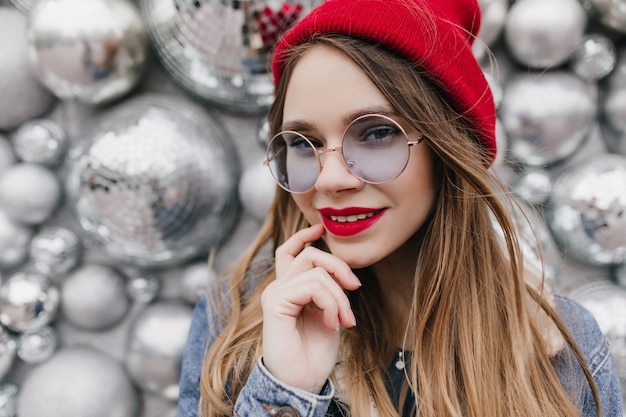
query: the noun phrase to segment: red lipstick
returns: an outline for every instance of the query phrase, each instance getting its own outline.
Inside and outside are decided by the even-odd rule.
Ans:
[[[369,228],[381,218],[385,211],[381,209],[361,207],[348,207],[343,209],[325,208],[318,210],[322,216],[322,221],[327,231],[334,235],[343,237],[352,236],[362,232]]]

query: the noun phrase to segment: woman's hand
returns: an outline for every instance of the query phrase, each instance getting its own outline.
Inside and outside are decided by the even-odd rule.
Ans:
[[[356,290],[361,284],[348,265],[337,257],[308,245],[321,237],[324,231],[323,225],[316,225],[297,232],[276,250],[276,280],[269,284],[262,296],[263,322],[263,360],[265,366],[273,376],[289,385],[318,394],[336,364],[340,337],[339,330],[341,326],[349,328],[357,324],[344,290]]]

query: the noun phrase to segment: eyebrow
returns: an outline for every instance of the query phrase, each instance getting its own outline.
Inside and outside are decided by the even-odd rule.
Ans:
[[[399,117],[398,113],[386,106],[377,106],[375,107],[370,107],[358,110],[343,116],[342,121],[346,126],[359,117],[371,114],[379,114],[390,117]],[[302,120],[294,120],[292,121],[284,122],[281,127],[281,131],[290,131],[303,132],[315,130],[315,124]]]

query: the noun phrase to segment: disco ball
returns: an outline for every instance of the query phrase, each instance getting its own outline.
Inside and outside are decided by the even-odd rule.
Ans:
[[[179,388],[180,368],[192,317],[192,308],[181,303],[169,302],[160,302],[149,306],[138,315],[132,325],[130,331],[126,356],[126,366],[133,380],[144,390],[158,395],[169,400],[176,401],[179,395]]]
[[[124,95],[136,85],[143,75],[147,56],[148,44],[147,34],[138,10],[133,3],[127,0],[38,0],[31,8],[28,17],[26,35],[29,47],[31,64],[35,74],[57,97],[64,99],[76,99],[83,103],[96,105],[108,102]]]
[[[611,154],[605,154],[594,157],[572,167],[557,178],[553,186],[553,192],[547,208],[548,222],[553,235],[558,244],[566,251],[567,255],[582,262],[595,265],[612,265],[626,262],[626,186],[626,156]]]
[[[581,42],[585,30],[587,14],[578,0],[526,0],[513,3],[509,11],[505,29],[505,38],[508,49],[519,62],[534,68],[545,68],[554,67],[564,63],[569,59]]]
[[[19,126],[12,138],[15,155],[22,161],[37,163],[45,165],[49,167],[55,167],[60,163],[65,153],[67,145],[67,138],[63,129],[56,123],[50,120],[44,119],[34,119],[26,122]]]
[[[271,59],[271,52],[278,36],[322,0],[251,0],[233,1],[211,0],[141,0],[140,4],[147,30],[157,55],[174,80],[193,95],[221,108],[241,113],[256,114],[269,107],[273,100],[274,86],[268,72]]]
[[[25,260],[28,254],[28,248],[34,233],[33,228],[13,219],[0,209],[0,269],[8,268],[16,266]]]
[[[31,239],[29,246],[29,252],[31,263],[35,270],[48,277],[55,279],[62,277],[78,264],[81,259],[83,251],[82,244],[77,235],[72,231],[65,227],[58,227],[48,226],[38,231],[36,235]]]
[[[601,23],[607,27],[618,31],[622,33],[626,33],[626,9],[624,6],[624,2],[620,0],[582,0],[583,4],[597,17]]]
[[[85,237],[95,242],[112,258],[138,266],[157,267],[176,264],[218,245],[230,234],[238,218],[237,184],[240,174],[239,160],[233,143],[222,126],[205,111],[186,100],[165,95],[147,94],[124,102],[101,116],[89,131],[69,153],[66,185],[69,204],[85,233]]]
[[[0,323],[14,332],[24,332],[38,329],[49,323],[56,317],[60,301],[60,297],[58,288],[41,275],[24,271],[19,271],[5,280],[0,287]]]
[[[555,163],[566,159],[579,149],[596,122],[597,106],[597,90],[572,73],[563,71],[542,73],[519,73],[512,76],[506,84],[504,97],[500,109],[500,118],[508,136],[510,157],[514,160],[530,166],[541,166]]]
[[[95,417],[136,417],[140,415],[141,404],[139,396],[122,365],[105,353],[89,348],[67,348],[60,351],[47,361],[31,370],[26,376],[18,400],[18,416],[23,417],[65,417],[72,416]]]
[[[276,183],[269,170],[263,163],[264,158],[255,160],[243,170],[239,186],[239,198],[244,209],[256,220],[262,223],[268,216],[276,191]]]
[[[601,84],[601,92],[600,111],[601,121],[600,125],[603,136],[612,152],[626,154],[626,49],[621,49],[618,54],[619,57],[615,68],[612,73],[605,78]]]
[[[615,46],[612,40],[606,36],[599,34],[590,34],[584,36],[581,43],[574,54],[570,63],[570,66],[577,75],[586,80],[597,80],[606,76],[614,70],[617,61]]]

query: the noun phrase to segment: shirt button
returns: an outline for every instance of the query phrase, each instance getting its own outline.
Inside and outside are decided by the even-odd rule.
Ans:
[[[290,406],[285,406],[279,407],[275,406],[271,406],[263,404],[263,408],[265,408],[269,415],[273,417],[300,417],[299,411]]]

